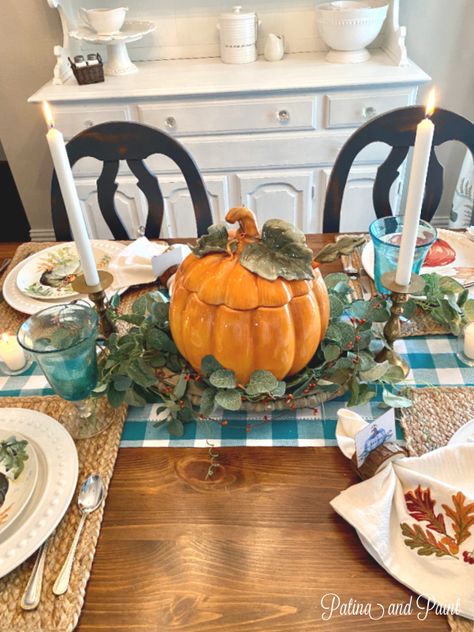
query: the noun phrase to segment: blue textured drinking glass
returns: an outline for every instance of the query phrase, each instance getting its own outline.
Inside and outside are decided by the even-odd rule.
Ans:
[[[105,428],[106,420],[101,418],[94,409],[92,400],[88,399],[98,380],[96,345],[98,334],[98,315],[91,307],[79,304],[60,304],[43,310],[33,315],[23,323],[18,332],[18,340],[20,345],[33,355],[55,392],[64,399],[73,402],[75,406],[66,408],[60,420],[67,428],[74,438],[85,438],[93,436]]]
[[[404,217],[390,216],[375,220],[369,227],[369,231],[374,247],[374,279],[377,291],[381,293],[390,293],[382,284],[381,279],[386,272],[395,271],[397,267],[400,249],[401,238],[404,224]],[[418,227],[417,242],[412,269],[412,273],[419,273],[425,258],[431,246],[437,238],[437,231],[433,226],[421,219]]]

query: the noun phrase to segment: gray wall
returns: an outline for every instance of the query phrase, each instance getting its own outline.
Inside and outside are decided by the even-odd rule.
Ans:
[[[59,16],[47,4],[46,0],[23,0],[2,2],[0,26],[0,48],[2,60],[0,67],[0,95],[1,99],[0,138],[11,167],[35,237],[41,237],[41,230],[51,228],[49,195],[51,164],[45,140],[44,122],[36,107],[27,103],[27,98],[51,77],[54,63],[53,46],[62,40]],[[474,1],[468,0],[401,0],[400,22],[408,27],[408,55],[433,77],[438,90],[440,106],[460,113],[474,121],[474,77],[472,70],[474,47],[471,30],[474,23]],[[448,166],[446,188],[440,215],[445,217],[449,215],[451,200],[462,157],[461,148],[455,147],[441,151],[443,160]],[[173,0],[160,0],[164,4],[172,5]],[[203,4],[203,0],[196,0],[196,4]]]
[[[474,0],[401,0],[400,23],[407,25],[407,46],[409,57],[431,75],[438,94],[437,105],[460,114],[474,122],[474,42],[472,35],[474,24]],[[443,196],[436,218],[442,223],[449,216],[453,194],[465,151],[463,146],[454,142],[438,149],[438,157],[446,169]],[[423,103],[431,86],[427,86],[419,95],[419,101]]]
[[[51,78],[55,60],[52,47],[63,40],[58,13],[47,6],[46,0],[22,0],[18,2],[10,0],[2,3],[0,21],[0,49],[2,62],[0,66],[0,137],[32,229],[46,229],[50,227],[50,186],[52,167],[45,139],[46,128],[43,119],[36,107],[27,103],[27,98],[44,83]]]

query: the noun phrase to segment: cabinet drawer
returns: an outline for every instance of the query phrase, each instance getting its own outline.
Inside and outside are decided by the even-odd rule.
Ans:
[[[99,107],[95,106],[91,108],[88,104],[72,107],[60,106],[54,106],[54,113],[55,123],[57,127],[64,135],[67,141],[81,131],[88,128],[101,123],[115,121],[130,121],[130,115],[128,106],[124,105],[116,105]]]
[[[334,93],[325,96],[325,123],[328,128],[351,127],[356,127],[374,117],[385,112],[399,107],[403,107],[412,104],[412,88],[406,88],[404,89],[389,91],[375,91]]]
[[[186,138],[182,140],[183,144],[203,172],[275,168],[281,169],[332,165],[348,136],[346,131],[336,132],[318,131],[312,133],[298,132],[291,135],[283,134],[256,134],[243,138],[237,136]],[[380,143],[373,143],[361,152],[357,158],[360,163],[378,163],[384,160],[387,154],[387,145]],[[152,171],[158,173],[171,173],[176,171],[176,166],[161,155],[153,154],[145,161]]]
[[[139,121],[177,135],[216,134],[271,131],[284,129],[301,130],[315,129],[316,113],[316,97],[306,96],[304,97],[288,97],[264,99],[212,101],[202,101],[190,103],[140,104],[137,108]]]

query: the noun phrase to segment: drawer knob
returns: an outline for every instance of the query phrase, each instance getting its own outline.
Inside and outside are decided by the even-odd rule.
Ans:
[[[94,124],[95,123],[91,120],[88,120],[84,121],[84,126],[87,127],[92,127]]]
[[[137,237],[141,237],[145,236],[145,232],[146,232],[145,226],[141,225],[137,227]]]
[[[175,129],[177,124],[176,119],[172,116],[170,116],[165,119],[165,124],[168,129]]]
[[[367,121],[374,117],[377,113],[376,109],[372,106],[366,106],[368,107],[364,107],[362,112],[363,118]]]
[[[288,110],[284,110],[284,109],[277,112],[277,118],[281,123],[285,123],[289,122],[290,118],[290,114]]]

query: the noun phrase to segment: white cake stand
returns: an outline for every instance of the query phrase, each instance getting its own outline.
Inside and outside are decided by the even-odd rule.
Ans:
[[[91,29],[86,27],[82,27],[69,33],[72,38],[94,44],[107,46],[107,62],[104,67],[104,73],[109,76],[117,76],[131,74],[137,72],[137,68],[130,59],[127,48],[127,44],[134,42],[140,39],[145,35],[154,31],[157,27],[154,23],[146,21],[126,21],[119,33],[107,35],[100,35]]]

